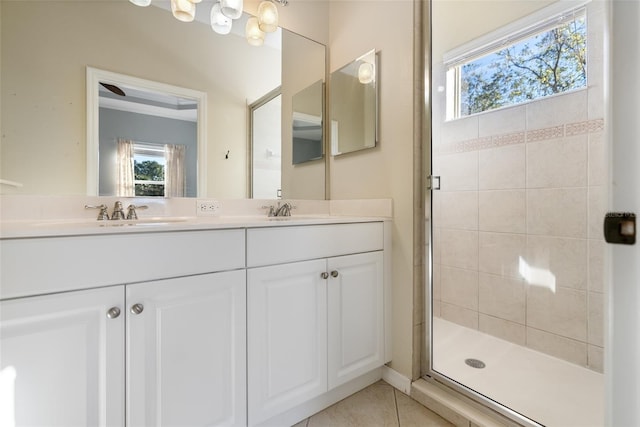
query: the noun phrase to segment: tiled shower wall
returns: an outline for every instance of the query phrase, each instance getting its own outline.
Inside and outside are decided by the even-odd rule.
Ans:
[[[605,213],[606,160],[604,138],[602,19],[601,2],[592,2],[588,7],[588,88],[516,106],[434,125],[433,175],[441,176],[441,191],[433,191],[433,315],[599,371],[603,369],[603,328],[604,294],[602,221]],[[444,109],[434,106],[435,113]]]

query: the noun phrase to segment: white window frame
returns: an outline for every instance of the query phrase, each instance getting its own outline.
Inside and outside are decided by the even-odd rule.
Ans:
[[[586,14],[586,5],[591,1],[575,1],[561,0],[531,14],[510,23],[493,31],[478,37],[462,45],[447,52],[443,56],[443,68],[446,75],[446,98],[445,121],[466,117],[460,115],[460,96],[461,78],[459,70],[459,66],[512,45],[550,29],[557,27],[560,23],[581,14]],[[510,106],[522,104],[521,103],[508,105]]]

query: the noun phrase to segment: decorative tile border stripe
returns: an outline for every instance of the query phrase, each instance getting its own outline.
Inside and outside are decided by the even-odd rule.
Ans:
[[[492,148],[529,142],[535,142],[571,136],[600,132],[604,130],[604,119],[594,119],[594,120],[572,123],[546,128],[532,130],[524,132],[519,132],[497,135],[451,143],[434,145],[433,150],[434,154],[451,154]]]
[[[564,137],[564,126],[559,126],[529,131],[526,132],[526,138],[527,142],[534,142],[560,138]]]

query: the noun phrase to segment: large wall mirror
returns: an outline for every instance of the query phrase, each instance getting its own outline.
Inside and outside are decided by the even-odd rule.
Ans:
[[[281,192],[285,198],[325,199],[325,168],[323,159],[302,167],[292,163],[293,95],[325,77],[325,46],[284,29],[268,34],[263,46],[250,46],[244,38],[244,23],[234,21],[234,28],[229,35],[214,34],[208,21],[210,3],[198,4],[196,21],[188,24],[177,21],[164,7],[137,7],[127,2],[76,2],[17,1],[2,3],[1,41],[2,109],[1,178],[24,184],[14,192],[36,195],[62,195],[113,194],[114,172],[108,172],[103,187],[99,182],[100,172],[92,169],[106,157],[115,158],[114,150],[119,139],[136,141],[141,152],[150,153],[159,146],[184,145],[198,172],[186,178],[184,197],[246,198],[250,196],[248,105],[281,87],[281,121],[269,123],[281,133],[279,151],[282,155]],[[112,118],[100,120],[88,113],[101,98],[117,102],[118,95],[98,83],[88,87],[87,67],[127,77],[124,81],[110,81],[115,86],[120,85],[141,98],[147,97],[128,78],[151,83],[161,98],[172,94],[172,88],[187,89],[187,95],[178,94],[175,101],[185,111],[190,101],[203,106],[195,109],[196,118],[172,118],[185,124],[195,141],[191,149],[186,137],[169,138],[168,131],[147,135],[116,129],[102,130],[108,121],[124,114],[124,110],[108,105]],[[98,131],[111,145],[105,154],[102,146],[93,152],[87,136]],[[95,99],[87,98],[87,90],[96,91]],[[157,132],[161,127],[142,125]]]
[[[378,102],[377,55],[374,49],[365,54],[332,73],[330,77],[331,93],[331,154],[335,156],[343,154],[375,147],[378,139]]]

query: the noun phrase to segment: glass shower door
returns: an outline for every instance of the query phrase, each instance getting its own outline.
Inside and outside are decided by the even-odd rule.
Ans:
[[[604,244],[600,225],[606,206],[606,141],[604,135],[604,34],[606,9],[603,1],[580,4],[557,2],[432,1],[432,175],[440,177],[440,189],[431,191],[431,340],[430,375],[522,422],[552,426],[604,424],[603,338],[604,308]]]

